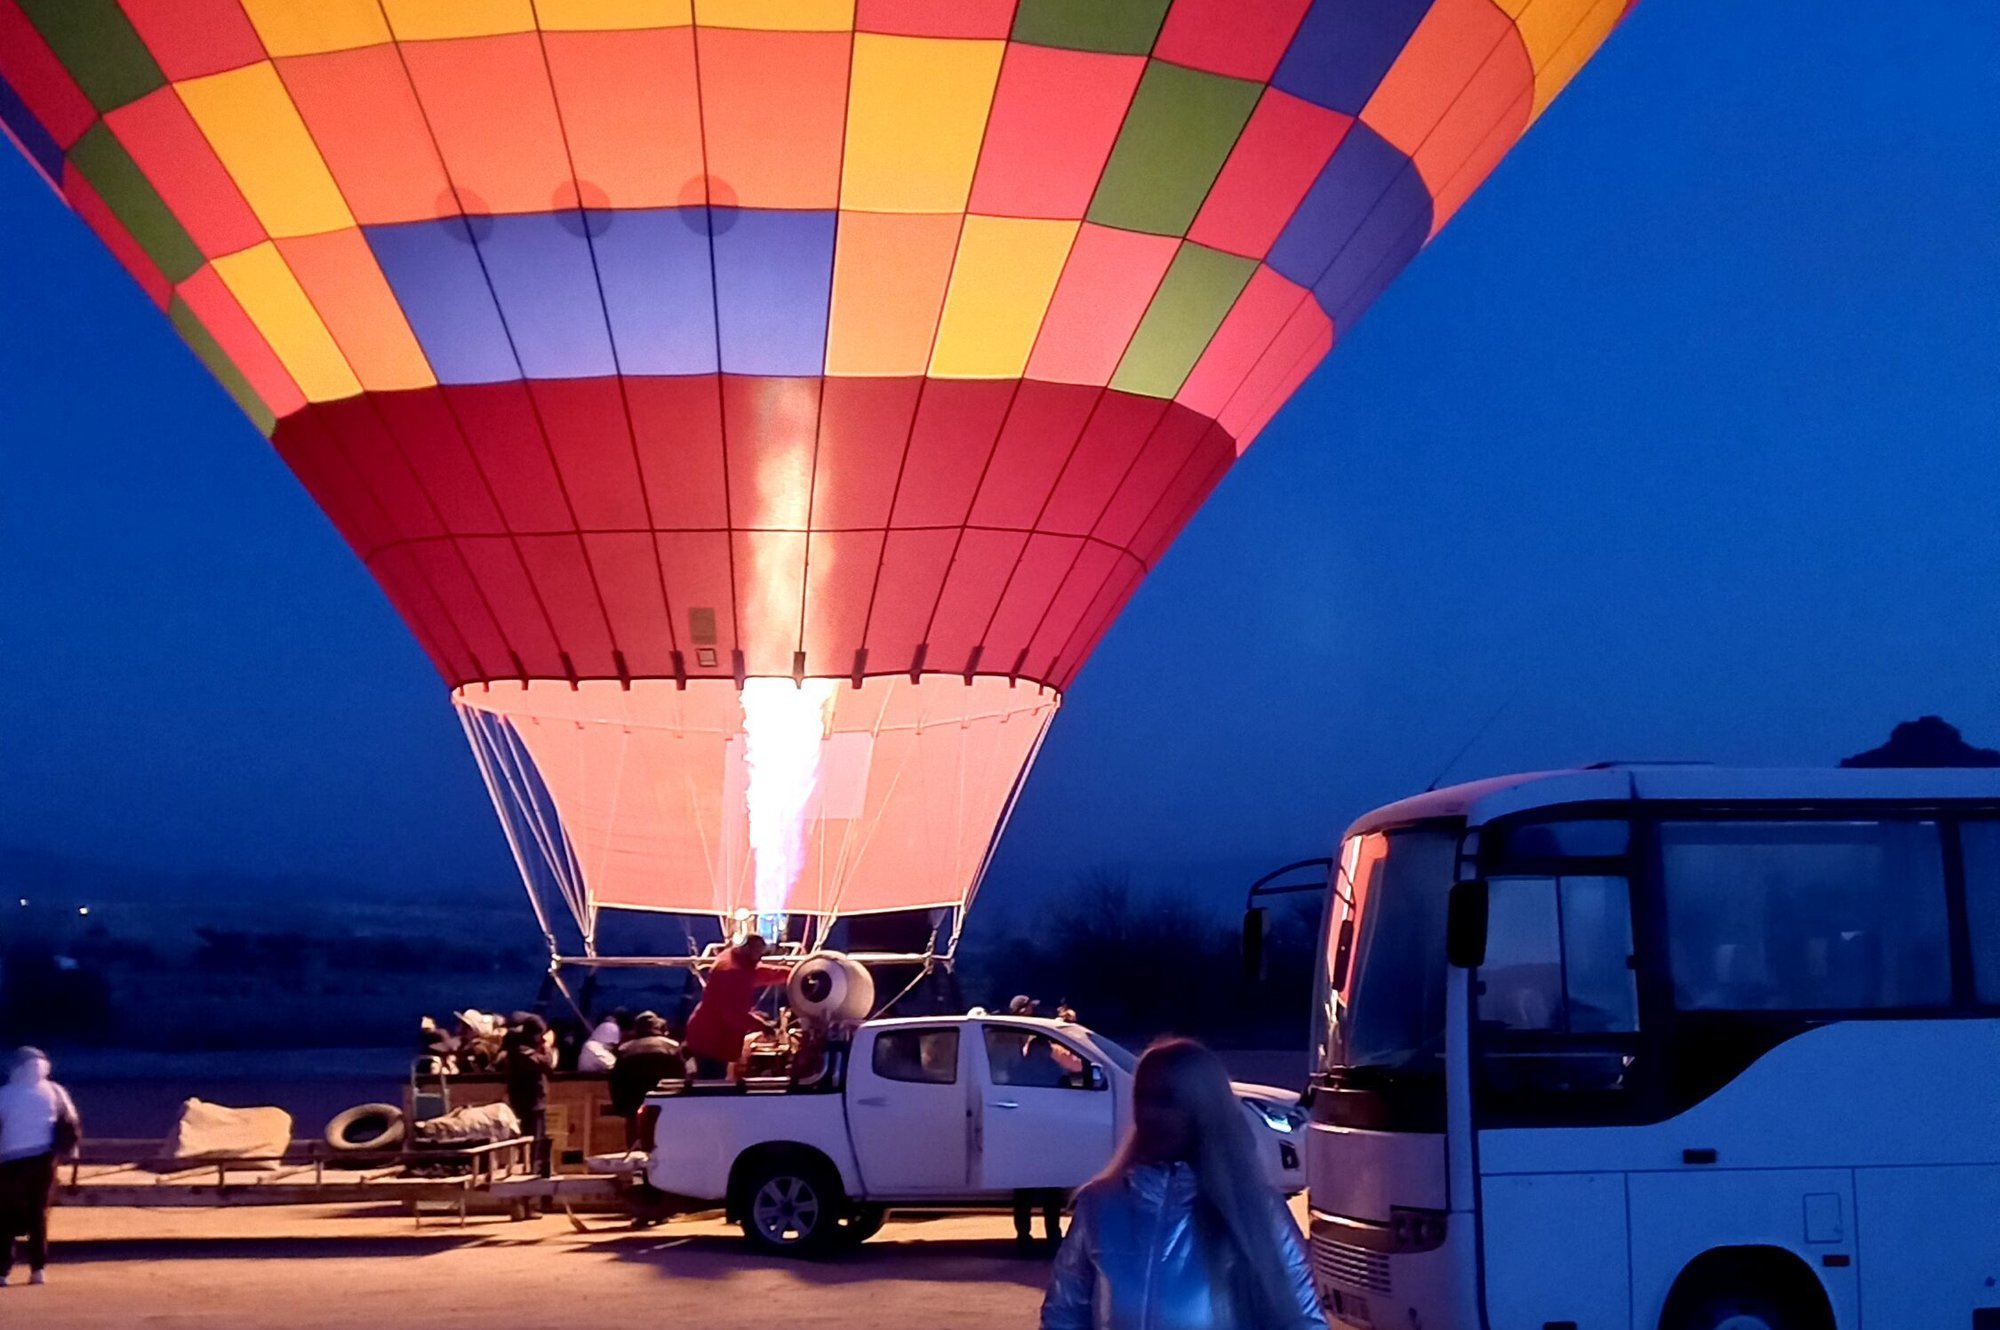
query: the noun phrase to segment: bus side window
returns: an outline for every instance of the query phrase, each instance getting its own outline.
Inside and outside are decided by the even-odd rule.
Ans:
[[[1559,880],[1569,1027],[1572,1033],[1635,1033],[1639,1026],[1636,977],[1632,964],[1633,944],[1628,880],[1622,877],[1566,876]]]
[[[1628,883],[1625,878],[1596,876],[1524,877],[1491,878],[1488,956],[1480,971],[1479,1019],[1505,1028],[1583,1034],[1631,1033],[1637,1029],[1636,979],[1630,965],[1632,942]]]
[[[2000,1003],[2000,822],[1983,821],[1963,823],[1961,830],[1966,893],[1966,903],[1973,962],[1975,993],[1982,1003]]]
[[[1505,877],[1490,879],[1487,955],[1479,971],[1478,1019],[1512,1030],[1556,1030],[1562,1028],[1561,940],[1555,878]]]
[[[1663,884],[1676,1003],[1683,1010],[1833,1011],[1889,1009],[1944,1004],[1950,997],[1949,935],[1938,828],[1928,821],[1667,822],[1660,825]]]

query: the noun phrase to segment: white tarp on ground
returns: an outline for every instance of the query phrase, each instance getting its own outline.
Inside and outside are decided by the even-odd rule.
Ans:
[[[286,1111],[275,1107],[232,1108],[192,1098],[182,1104],[180,1116],[165,1140],[165,1154],[169,1159],[194,1161],[234,1156],[266,1156],[267,1161],[244,1167],[274,1167],[290,1145],[293,1119]]]

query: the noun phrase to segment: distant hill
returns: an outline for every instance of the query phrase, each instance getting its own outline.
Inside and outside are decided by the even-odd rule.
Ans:
[[[186,871],[142,864],[113,862],[29,845],[0,843],[0,892],[27,894],[18,888],[35,888],[64,898],[87,897],[103,902],[154,903],[189,901],[262,905],[274,902],[331,902],[404,903],[420,899],[476,908],[515,907],[521,903],[519,882],[512,880],[442,884],[351,878],[328,873],[288,873],[250,874],[209,869]]]
[[[518,884],[383,883],[348,879],[334,873],[255,874],[178,871],[68,855],[34,846],[0,845],[0,1044],[8,1039],[161,1048],[279,1046],[305,1039],[323,1044],[394,1044],[412,1040],[418,1016],[466,1005],[518,1006],[534,997],[546,955],[532,911]]]
[[[2000,750],[1976,747],[1966,742],[1959,729],[1937,716],[1928,715],[1897,724],[1886,742],[1879,747],[1842,759],[1840,766],[1850,768],[1969,768],[2000,767]]]

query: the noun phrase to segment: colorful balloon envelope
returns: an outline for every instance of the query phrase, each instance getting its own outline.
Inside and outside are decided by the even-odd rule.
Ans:
[[[1629,5],[1616,0],[0,0],[0,126],[100,236],[277,449],[370,568],[449,684],[529,884],[560,895],[589,941],[600,906],[809,919],[965,904],[1061,695],[1129,594],[1233,460],[1596,49]]]

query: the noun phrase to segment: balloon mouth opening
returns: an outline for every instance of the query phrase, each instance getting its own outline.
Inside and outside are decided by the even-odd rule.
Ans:
[[[605,680],[503,680],[459,686],[452,694],[522,875],[531,888],[587,920],[598,907],[704,915],[730,930],[748,928],[775,942],[798,935],[805,919],[962,905],[969,896],[1060,697],[1051,689],[992,676],[898,674],[850,679],[750,676],[740,689],[732,678]]]

